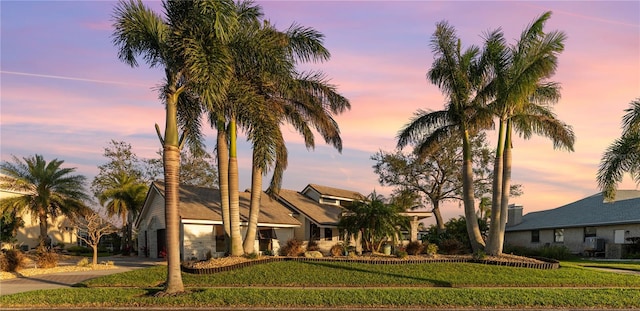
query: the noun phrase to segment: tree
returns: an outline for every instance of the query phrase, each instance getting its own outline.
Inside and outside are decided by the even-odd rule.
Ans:
[[[156,126],[163,151],[165,194],[165,216],[166,222],[168,274],[164,294],[173,294],[184,291],[180,268],[178,201],[180,150],[187,138],[192,145],[201,143],[198,130],[199,120],[190,116],[198,115],[204,105],[211,107],[224,100],[226,87],[230,81],[231,72],[230,57],[225,44],[236,26],[237,21],[233,2],[229,0],[193,1],[163,1],[165,19],[145,6],[141,1],[119,1],[114,10],[114,43],[118,49],[118,56],[120,60],[133,67],[138,66],[137,56],[142,57],[150,66],[164,69],[164,84],[159,88],[166,113],[164,136]],[[179,135],[179,123],[186,131]]]
[[[403,127],[398,135],[398,142],[397,146],[401,149],[411,143],[417,144],[417,154],[424,154],[432,152],[442,145],[439,143],[452,136],[461,140],[462,146],[462,194],[466,220],[476,220],[473,180],[473,156],[471,140],[479,131],[488,128],[491,124],[491,118],[482,109],[488,99],[483,96],[483,89],[486,85],[487,68],[485,63],[481,57],[479,48],[472,46],[462,51],[460,42],[453,27],[444,21],[438,23],[431,40],[431,45],[435,59],[427,75],[428,79],[442,90],[447,99],[446,110],[436,111],[419,110],[408,124]],[[474,252],[484,247],[484,242],[477,221],[466,221],[467,229]]]
[[[45,161],[42,155],[37,154],[31,157],[19,158],[13,155],[13,162],[3,161],[0,165],[0,173],[5,174],[0,179],[0,188],[17,190],[25,194],[0,200],[0,210],[4,212],[9,211],[21,214],[25,211],[29,211],[33,217],[38,219],[40,232],[39,239],[40,246],[44,246],[48,235],[48,218],[63,215],[71,217],[88,209],[84,203],[89,201],[89,196],[85,193],[84,185],[86,178],[81,175],[72,175],[76,168],[62,168],[63,160],[54,159],[49,162]]]
[[[624,110],[625,114],[622,118],[622,132],[621,137],[615,140],[605,151],[601,159],[597,176],[598,185],[607,201],[613,201],[615,197],[617,186],[621,181],[625,172],[629,173],[636,183],[640,183],[640,97],[630,102],[630,107]]]
[[[146,198],[148,190],[148,186],[144,183],[140,181],[135,177],[124,172],[120,172],[110,176],[109,180],[105,180],[105,189],[99,194],[98,198],[101,205],[105,207],[109,217],[116,215],[120,216],[122,220],[122,228],[124,240],[122,254],[128,255],[133,246],[132,239],[132,231],[133,221],[141,210]]]
[[[339,229],[347,232],[347,241],[358,234],[361,236],[365,251],[374,251],[379,252],[383,244],[390,238],[395,241],[402,228],[408,228],[408,218],[400,215],[403,209],[391,204],[386,204],[383,197],[379,195],[374,191],[367,197],[366,201],[357,201],[345,208],[346,210],[343,214],[338,223]]]
[[[216,168],[215,161],[210,154],[206,152],[195,154],[187,148],[183,150],[180,159],[179,183],[183,185],[189,185],[203,187],[209,187],[218,184],[218,173]],[[162,150],[157,151],[158,158],[144,160],[146,175],[148,180],[156,180],[163,175],[163,161]]]
[[[420,196],[420,202],[416,202],[419,207],[424,200],[430,205],[436,221],[437,228],[441,231],[445,230],[444,223],[440,209],[441,202],[462,200],[462,182],[460,168],[462,164],[462,152],[460,142],[457,137],[451,136],[441,143],[441,147],[437,151],[418,156],[415,152],[406,154],[399,150],[394,153],[380,151],[370,158],[376,162],[373,167],[375,172],[379,177],[378,182],[384,186],[396,186],[394,193],[407,191]],[[482,195],[486,184],[490,182],[492,176],[484,174],[487,170],[488,149],[486,145],[485,135],[481,133],[473,139],[472,143],[474,152],[474,177],[476,193]]]
[[[93,266],[97,265],[98,251],[99,243],[102,237],[117,232],[117,228],[103,218],[97,213],[93,211],[89,211],[83,215],[79,215],[74,218],[74,222],[77,227],[76,234],[77,238],[83,241],[92,248],[93,252],[92,263]],[[85,235],[80,233],[87,233]]]
[[[132,147],[129,143],[122,141],[111,140],[104,149],[103,156],[109,161],[99,166],[98,167],[98,173],[94,178],[91,185],[91,190],[97,198],[103,191],[111,186],[112,180],[114,175],[125,173],[140,181],[147,182],[152,181],[144,179],[144,161],[139,159],[136,154],[132,151]]]
[[[527,139],[536,134],[551,138],[555,148],[564,148],[572,152],[575,137],[571,127],[557,119],[550,106],[560,98],[559,87],[556,83],[545,80],[556,72],[558,55],[564,50],[565,33],[556,31],[545,33],[542,29],[552,13],[546,12],[525,29],[517,43],[512,46],[507,46],[501,31],[494,31],[487,37],[486,46],[494,76],[487,89],[494,93],[494,101],[487,107],[499,118],[499,127],[493,177],[494,176],[490,229],[487,253],[498,257],[502,252],[508,205],[511,174],[511,154],[513,130],[522,137]]]

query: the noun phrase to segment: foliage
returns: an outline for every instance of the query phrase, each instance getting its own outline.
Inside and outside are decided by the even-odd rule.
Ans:
[[[284,256],[288,256],[292,257],[299,256],[304,253],[304,251],[303,242],[299,240],[294,238],[287,241],[285,245],[280,248],[280,254]]]
[[[386,204],[383,197],[377,195],[375,191],[369,195],[365,201],[358,201],[346,207],[346,212],[344,212],[338,223],[338,228],[347,232],[347,240],[356,235],[361,234],[364,251],[379,251],[383,243],[389,239],[395,239],[402,229],[408,227],[408,218],[400,215],[403,209],[391,204]]]
[[[625,109],[625,114],[622,118],[622,122],[623,130],[620,138],[613,141],[602,156],[597,176],[598,185],[602,191],[604,196],[607,201],[612,201],[615,197],[617,185],[621,182],[625,173],[629,173],[631,177],[636,183],[640,183],[640,161],[637,156],[637,151],[640,147],[640,96],[629,103],[629,108]]]
[[[200,152],[194,153],[188,148],[181,152],[179,178],[180,184],[204,187],[211,187],[218,184],[218,174],[215,161],[212,157],[210,153],[204,152]],[[145,169],[145,173],[146,179],[153,180],[162,179],[164,170],[162,156],[162,150],[158,150],[158,158],[147,159],[143,160]]]
[[[307,244],[306,251],[318,251],[320,249],[318,243],[318,241],[314,240],[309,240]]]
[[[9,272],[16,272],[22,269],[27,267],[27,258],[21,250],[10,249],[0,253],[0,267],[2,271]]]
[[[438,247],[437,245],[432,243],[428,243],[424,249],[426,254],[430,256],[435,256],[438,252]]]
[[[410,255],[416,255],[421,254],[424,248],[424,244],[418,241],[413,241],[409,243],[408,243],[405,248],[407,253]]]
[[[107,190],[113,188],[113,180],[114,176],[125,175],[138,182],[147,183],[152,180],[144,178],[144,161],[139,159],[133,151],[130,142],[111,140],[104,149],[103,155],[109,162],[98,166],[98,173],[93,180],[91,184],[91,190],[96,197],[98,197]]]
[[[24,227],[24,222],[22,217],[17,216],[15,210],[10,211],[5,209],[0,216],[0,242],[9,243],[13,243],[19,229]]]
[[[532,248],[517,246],[509,245],[505,245],[505,250],[503,252],[517,255],[531,257],[541,257],[559,260],[564,260],[571,259],[575,257],[566,246],[562,245],[547,245],[537,248]]]
[[[396,256],[399,258],[403,259],[407,257],[408,256],[408,252],[404,250],[397,250],[396,252]]]
[[[59,261],[59,255],[55,252],[42,246],[38,246],[36,253],[36,264],[38,268],[52,268],[57,266]]]
[[[88,259],[88,258],[85,257],[81,259],[75,264],[79,267],[87,267],[91,265],[91,264]]]
[[[462,242],[457,239],[453,238],[449,238],[442,240],[438,245],[439,250],[443,253],[451,255],[468,253],[469,250],[464,246]]]
[[[83,253],[91,253],[92,251],[92,249],[91,248],[77,245],[75,245],[67,248],[67,251],[75,255],[79,255]]]
[[[443,253],[448,254],[470,253],[471,247],[467,232],[465,217],[461,216],[459,217],[450,219],[445,225],[445,231],[441,232],[433,225],[428,228],[427,232],[423,238],[423,241],[436,244]],[[488,229],[486,222],[482,219],[478,219],[478,223],[482,234],[486,233]]]
[[[0,211],[13,211],[18,215],[28,210],[33,217],[37,217],[40,229],[39,244],[44,245],[47,238],[48,228],[48,218],[63,215],[71,217],[88,209],[84,203],[89,201],[89,196],[85,193],[84,184],[86,178],[81,175],[72,175],[76,168],[62,168],[64,161],[55,159],[49,162],[45,161],[43,156],[37,154],[31,157],[19,158],[13,155],[13,162],[1,162],[0,171],[3,175],[0,178],[0,188],[18,191],[21,195],[0,200]]]
[[[254,253],[245,254],[244,257],[248,259],[257,259],[259,256],[260,255],[256,252],[252,252]]]
[[[475,260],[485,260],[487,258],[487,254],[482,250],[477,250],[472,254],[472,258]]]
[[[345,244],[346,243],[340,242],[335,244],[330,248],[330,252],[332,256],[336,257],[343,256],[346,254],[347,248]]]

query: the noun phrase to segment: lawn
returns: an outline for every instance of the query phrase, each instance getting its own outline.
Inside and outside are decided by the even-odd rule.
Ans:
[[[81,283],[78,288],[31,292],[0,297],[2,307],[97,307],[106,306],[119,307],[138,306],[161,307],[181,306],[204,307],[345,307],[437,307],[560,308],[640,308],[640,276],[616,274],[582,267],[580,262],[563,262],[559,270],[540,270],[468,263],[439,263],[396,265],[375,265],[339,262],[275,262],[211,275],[182,274],[187,293],[174,297],[154,297],[166,277],[166,267],[162,266],[143,269],[107,276]]]

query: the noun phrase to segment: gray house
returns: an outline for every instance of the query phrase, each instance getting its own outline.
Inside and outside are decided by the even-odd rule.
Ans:
[[[605,202],[601,193],[596,194],[563,206],[554,209],[529,213],[523,216],[523,206],[515,205],[509,205],[507,226],[505,230],[505,245],[512,245],[536,248],[548,245],[562,245],[568,248],[572,253],[587,255],[603,255],[607,258],[621,258],[626,250],[629,243],[628,238],[635,237],[640,237],[640,191],[632,190],[618,190],[613,202]]]

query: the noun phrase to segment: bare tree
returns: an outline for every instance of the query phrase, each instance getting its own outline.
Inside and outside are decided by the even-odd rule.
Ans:
[[[74,222],[77,227],[76,234],[77,238],[81,240],[91,247],[93,251],[92,265],[97,265],[98,251],[99,243],[102,237],[118,231],[118,229],[95,212],[89,212],[83,216],[79,216],[74,219]],[[80,233],[86,233],[86,236]]]

